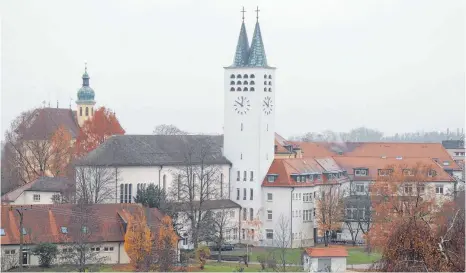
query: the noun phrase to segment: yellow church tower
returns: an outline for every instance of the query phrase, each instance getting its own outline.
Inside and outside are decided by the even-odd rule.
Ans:
[[[78,90],[77,95],[77,99],[76,103],[77,107],[77,117],[78,125],[81,127],[87,119],[91,118],[94,114],[95,97],[95,93],[93,89],[89,85],[89,80],[90,78],[87,71],[87,62],[85,65],[85,71],[82,77],[83,82],[82,87]]]

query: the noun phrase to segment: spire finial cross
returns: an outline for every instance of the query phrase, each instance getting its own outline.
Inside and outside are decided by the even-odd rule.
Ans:
[[[244,22],[245,17],[244,16],[245,11],[246,12],[244,8],[244,6],[243,6],[241,11],[240,11],[242,14],[242,21]]]
[[[256,18],[258,22],[259,15],[260,9],[259,11],[258,5],[255,11],[256,13]]]
[[[87,61],[85,61],[85,71],[87,74]]]

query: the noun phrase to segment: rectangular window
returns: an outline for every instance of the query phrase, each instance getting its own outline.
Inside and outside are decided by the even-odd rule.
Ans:
[[[245,208],[243,208],[243,220],[246,221],[247,219],[247,209]]]
[[[232,210],[230,212],[230,217],[233,218],[235,217],[235,212],[236,211]]]
[[[414,174],[413,170],[409,169],[403,169],[403,175],[408,176],[414,176]]]
[[[39,202],[40,200],[40,194],[34,194],[33,197],[34,202]]]
[[[253,171],[250,171],[250,181],[253,181],[254,176],[253,175]]]
[[[367,169],[355,169],[354,174],[356,176],[367,176]]]
[[[436,188],[436,194],[442,194],[444,193],[444,189],[443,185],[437,185]]]
[[[436,171],[431,169],[429,170],[428,171],[428,177],[432,177],[436,176]]]
[[[405,194],[409,194],[411,195],[412,193],[412,189],[413,191],[412,185],[405,185],[404,188],[404,192]]]
[[[0,230],[0,236],[5,236],[5,231],[2,227]]]
[[[425,192],[425,186],[424,185],[421,185],[417,186],[418,193],[420,194],[424,194]]]
[[[391,169],[379,169],[378,171],[378,175],[381,176],[387,176],[391,175],[392,171]]]
[[[241,189],[237,188],[237,195],[236,200],[240,200],[240,190]]]
[[[129,184],[129,190],[128,199],[128,203],[132,203],[132,184]]]
[[[302,210],[299,210],[299,216],[297,217],[301,217],[302,215]]]
[[[124,194],[123,196],[124,192],[124,186],[122,183],[120,186],[120,203],[124,203]]]
[[[240,181],[240,171],[237,171],[237,181]]]
[[[233,228],[233,240],[236,240],[237,238],[238,233],[238,229],[237,228]]]
[[[253,190],[254,189],[250,188],[250,200],[253,200]]]
[[[268,182],[272,183],[276,180],[276,176],[274,175],[268,175],[267,178]]]
[[[316,214],[316,209],[314,207],[313,211],[313,215],[315,218]]]
[[[266,229],[266,239],[273,239],[273,229]]]
[[[253,221],[254,217],[254,212],[253,208],[250,208],[250,220]]]
[[[243,188],[243,200],[246,200],[247,198],[247,189],[245,188]]]
[[[364,184],[357,184],[355,185],[356,191],[356,193],[364,193],[365,191],[365,189]]]
[[[124,184],[124,202],[122,203],[128,203],[127,199],[128,185],[129,184]]]
[[[247,181],[247,171],[244,171],[244,174],[243,181]]]
[[[299,193],[298,196],[298,200],[301,200],[301,193]]]
[[[246,235],[245,230],[246,229],[242,229],[242,239],[244,240],[246,236],[244,235]]]
[[[273,216],[272,218],[272,210],[267,210],[267,220],[272,220]]]
[[[267,201],[273,201],[273,194],[271,193],[267,193]]]

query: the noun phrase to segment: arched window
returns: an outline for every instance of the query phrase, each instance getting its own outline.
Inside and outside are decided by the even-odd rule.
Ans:
[[[267,92],[267,88],[265,86],[264,88],[264,92]]]
[[[238,73],[237,78],[242,78],[240,74],[239,75]]]
[[[264,79],[267,79],[267,75],[264,75]]]
[[[255,91],[255,88],[254,87],[250,87],[250,91]]]
[[[237,81],[237,85],[241,85],[243,83],[241,81]]]
[[[250,78],[255,78],[255,76],[256,75],[252,74],[251,73]]]
[[[248,89],[249,88],[245,87],[244,86],[243,91],[248,91]]]
[[[243,83],[244,85],[248,85],[248,81],[244,81]]]
[[[241,88],[239,87],[237,87],[237,91],[241,91]]]
[[[163,178],[163,189],[166,193],[166,176],[164,173]]]
[[[272,76],[270,75],[267,77],[270,79],[272,79]]]
[[[272,92],[272,89],[270,88],[267,90],[270,92]]]
[[[254,81],[250,81],[250,85],[254,85],[256,83]]]
[[[272,85],[272,82],[270,80],[268,84],[271,85]]]
[[[82,107],[80,107],[80,116],[82,116]]]
[[[85,116],[88,116],[89,114],[89,109],[90,108],[86,107],[85,112]]]
[[[230,78],[233,79],[235,78],[235,75],[233,74],[231,74]]]
[[[231,81],[230,83],[231,85],[235,85],[235,81]]]
[[[267,81],[264,81],[264,85],[267,85]]]
[[[247,79],[248,77],[248,75],[246,74],[244,74],[243,78]]]
[[[230,91],[235,91],[235,89],[236,88],[232,87],[231,86]]]

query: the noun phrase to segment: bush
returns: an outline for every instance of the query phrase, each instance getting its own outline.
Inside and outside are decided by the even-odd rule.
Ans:
[[[49,243],[41,243],[34,248],[33,253],[33,254],[38,256],[39,258],[39,263],[41,267],[50,267],[57,255],[58,251],[58,249],[56,245]]]
[[[203,270],[206,263],[207,258],[210,256],[210,249],[206,246],[201,246],[196,249],[196,258],[199,262],[200,264],[200,269]]]

